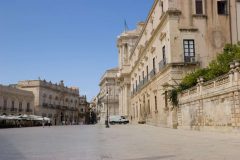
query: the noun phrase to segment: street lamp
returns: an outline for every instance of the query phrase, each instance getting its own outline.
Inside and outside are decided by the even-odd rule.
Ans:
[[[106,121],[106,128],[107,128],[111,127],[109,125],[109,115],[108,111],[109,113],[108,108],[108,89],[106,94],[107,98],[107,114],[106,118],[107,116]]]

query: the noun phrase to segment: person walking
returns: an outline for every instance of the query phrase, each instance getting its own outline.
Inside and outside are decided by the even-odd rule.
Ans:
[[[42,125],[44,129],[44,127],[45,123],[44,118],[43,116]]]
[[[48,126],[50,127],[51,126],[51,122],[49,118],[48,120]]]

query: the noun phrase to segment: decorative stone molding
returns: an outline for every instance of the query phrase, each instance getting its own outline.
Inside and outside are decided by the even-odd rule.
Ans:
[[[157,48],[152,46],[150,50],[152,54],[155,50],[157,50],[155,49]]]
[[[161,42],[166,36],[166,32],[161,32],[160,37]]]
[[[207,15],[201,14],[193,14],[192,17],[194,18],[203,19],[207,19]]]
[[[181,27],[178,29],[182,32],[197,32],[198,30],[198,28],[192,27]]]
[[[156,29],[152,29],[151,34],[152,36],[154,34],[155,30]]]

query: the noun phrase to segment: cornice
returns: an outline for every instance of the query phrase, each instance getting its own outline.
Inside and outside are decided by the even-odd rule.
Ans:
[[[151,18],[153,12],[159,0],[155,0],[155,1],[150,11],[146,20],[143,28],[137,41],[135,46],[134,46],[131,54],[130,55],[130,60],[132,56],[132,55],[136,49],[137,46],[142,37],[142,36],[144,33],[146,29],[147,25]]]

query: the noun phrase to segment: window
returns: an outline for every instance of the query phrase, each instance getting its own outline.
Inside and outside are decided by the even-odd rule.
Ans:
[[[147,75],[147,81],[148,79],[149,71],[148,70],[148,66],[146,66],[146,75],[147,73],[146,77]]]
[[[144,82],[144,71],[142,71],[142,72],[143,84]]]
[[[22,102],[19,102],[19,111],[22,111]]]
[[[10,107],[14,108],[15,104],[14,100],[13,102],[12,100],[12,106]]]
[[[163,10],[164,6],[163,1],[159,1],[159,4],[161,8],[161,12],[164,12],[164,8]]]
[[[137,89],[137,79],[136,82],[135,86],[136,84],[136,91]]]
[[[155,76],[155,58],[153,58],[153,73]]]
[[[148,114],[152,113],[151,112],[150,107],[150,100],[148,98]]]
[[[194,40],[185,40],[183,41],[184,49],[184,62],[195,62],[195,47]]]
[[[202,0],[195,0],[196,14],[203,14],[203,4]]]
[[[136,105],[136,117],[138,117],[138,107]]]
[[[77,107],[77,100],[74,101],[75,107]]]
[[[165,54],[166,50],[164,45],[162,48],[163,60],[163,65],[166,65],[166,55]]]
[[[4,101],[3,107],[6,108],[7,108],[7,100],[5,98]]]
[[[157,111],[157,96],[155,96],[155,111]]]
[[[52,95],[49,95],[49,101],[51,105],[52,103]]]
[[[218,1],[217,2],[217,6],[218,14],[222,15],[226,15],[227,13],[227,1],[225,0],[220,0]]]
[[[165,108],[168,108],[168,96],[167,91],[164,92],[165,96]]]
[[[133,87],[133,93],[134,91],[134,83],[132,87]]]
[[[27,109],[29,112],[30,108],[30,103],[27,103]]]
[[[43,94],[43,104],[46,103],[46,99],[47,95],[45,94]]]

